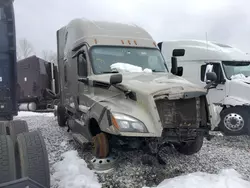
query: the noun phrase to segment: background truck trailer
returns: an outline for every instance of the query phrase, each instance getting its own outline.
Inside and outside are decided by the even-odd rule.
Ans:
[[[215,72],[217,75],[217,80],[213,89],[210,89],[207,96],[207,99],[210,105],[210,110],[212,113],[211,121],[214,127],[217,126],[223,132],[228,135],[233,135],[250,134],[250,124],[249,120],[250,110],[250,56],[236,48],[215,42],[194,40],[176,40],[174,41],[165,41],[158,43],[158,45],[162,52],[167,62],[169,67],[171,67],[170,63],[172,51],[175,49],[185,49],[185,56],[178,58],[179,66],[183,67],[183,77],[192,82],[199,85],[204,86],[206,85],[206,72],[211,71]]]
[[[0,120],[7,120],[5,119],[11,120],[15,114],[17,116],[17,105],[16,100],[17,102],[16,91],[16,79],[17,81],[16,72],[16,47],[15,32],[14,17],[11,4],[10,6],[6,5],[10,1],[3,1],[1,0],[0,3],[0,41]]]
[[[50,178],[48,156],[43,138],[39,131],[35,131],[29,132],[28,126],[25,120],[13,120],[13,116],[18,115],[17,104],[17,79],[16,56],[16,45],[15,22],[13,4],[13,0],[0,0],[0,187],[10,188],[19,187],[28,187],[39,188],[50,187]]]
[[[57,80],[58,76],[57,66],[55,64],[46,61],[36,56],[32,56],[18,61],[17,66],[18,74],[17,78],[18,82],[19,97],[18,101],[19,105],[19,110],[31,111],[35,111],[44,109],[53,108],[53,104],[55,96],[58,91],[58,84]]]

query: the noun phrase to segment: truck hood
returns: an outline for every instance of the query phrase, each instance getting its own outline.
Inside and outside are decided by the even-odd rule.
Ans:
[[[141,72],[137,73],[122,73],[123,77],[123,81],[120,85],[132,91],[134,93],[128,98],[126,98],[122,95],[112,93],[118,91],[112,87],[106,87],[104,83],[109,84],[110,76],[113,74],[93,75],[89,77],[90,85],[92,81],[95,81],[94,88],[96,86],[95,95],[95,99],[92,97],[93,100],[97,101],[101,101],[102,105],[106,106],[110,109],[111,113],[113,112],[125,114],[133,117],[143,122],[147,129],[148,129],[148,133],[132,133],[120,132],[120,135],[125,136],[147,136],[160,137],[162,133],[163,127],[157,107],[157,105],[155,101],[167,98],[170,100],[176,100],[184,98],[192,98],[206,95],[207,90],[196,85],[180,77],[174,75],[170,73],[150,73]],[[168,116],[172,116],[172,112],[166,112]],[[110,131],[108,128],[104,131]],[[107,124],[103,123],[103,127]]]
[[[192,92],[196,92],[207,93],[206,89],[202,88],[199,86],[192,83],[181,77],[173,75],[174,74],[168,73],[152,73],[140,72],[138,73],[122,73],[123,79],[122,83],[120,84],[122,85],[133,91],[139,91],[144,94],[154,95],[162,92],[167,93],[165,92],[169,93]],[[109,83],[110,77],[113,74],[104,74],[102,75],[95,75],[90,77],[90,80],[96,80],[94,81]]]
[[[239,105],[250,105],[250,100],[249,96],[250,90],[250,80],[248,76],[248,79],[241,79],[243,80],[238,79],[234,79],[228,82],[229,89],[228,89],[226,94],[227,96],[224,101],[225,104],[234,105],[232,106]]]

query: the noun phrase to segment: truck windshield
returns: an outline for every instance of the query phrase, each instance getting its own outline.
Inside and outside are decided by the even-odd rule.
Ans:
[[[158,49],[148,48],[143,48],[121,47],[97,46],[92,48],[90,52],[93,70],[95,74],[100,74],[116,72],[140,72],[144,71],[155,72],[168,72],[168,70],[162,55]]]
[[[231,79],[231,77],[235,75],[242,74],[246,76],[247,77],[249,77],[250,75],[250,60],[249,62],[235,61],[226,61],[222,62],[225,72],[227,78],[230,79]]]

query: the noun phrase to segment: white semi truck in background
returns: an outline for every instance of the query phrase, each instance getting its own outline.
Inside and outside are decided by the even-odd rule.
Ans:
[[[209,41],[189,40],[175,40],[171,41],[165,41],[158,43],[158,47],[160,48],[163,55],[166,60],[168,67],[171,67],[171,57],[174,49],[185,49],[185,56],[178,57],[178,66],[183,67],[183,78],[201,86],[206,86],[206,73],[213,70],[217,75],[217,80],[214,85],[214,88],[209,90],[207,98],[210,108],[210,112],[212,113],[211,120],[213,127],[217,127],[222,132],[227,135],[235,135],[250,134],[250,123],[249,119],[250,113],[250,56],[238,49],[227,45]]]

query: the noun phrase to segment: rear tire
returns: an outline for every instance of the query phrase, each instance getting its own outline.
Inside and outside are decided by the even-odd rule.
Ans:
[[[244,109],[240,107],[232,107],[222,110],[221,114],[221,121],[219,125],[219,130],[228,136],[234,136],[250,134],[250,129],[248,130],[249,123],[250,123],[249,119],[249,115],[246,109]]]
[[[6,123],[6,122],[0,122],[0,135],[7,135],[6,126],[7,128]]]
[[[57,117],[58,125],[61,127],[65,127],[66,125],[67,119],[66,112],[66,108],[64,106],[60,105],[58,105],[57,110]]]
[[[15,155],[13,143],[9,135],[1,135],[0,138],[0,184],[3,183],[15,180],[16,178],[16,172],[15,159]]]
[[[198,152],[199,152],[202,147],[204,138],[205,137],[202,135],[197,136],[195,140],[191,142],[186,143],[176,144],[174,146],[177,151],[182,154],[187,155],[192,155]]]
[[[33,132],[22,133],[17,136],[16,148],[17,154],[17,160],[18,178],[28,177],[46,187],[50,187],[50,172],[49,167],[48,156],[44,140],[41,134],[37,131],[33,131]]]
[[[93,151],[92,149],[93,154],[95,157],[100,159],[108,157],[110,151],[110,147],[108,138],[106,133],[100,133],[93,137],[92,143],[93,145]]]
[[[8,125],[9,129],[9,133],[13,141],[14,144],[16,141],[16,137],[17,139],[18,134],[26,132],[29,132],[28,126],[26,121],[22,120],[13,120],[15,121],[10,121]]]

